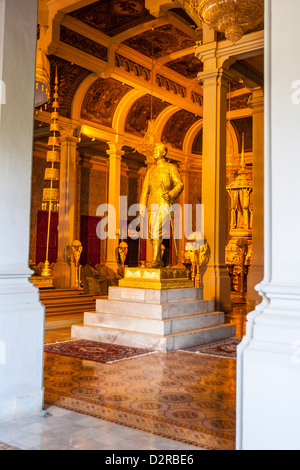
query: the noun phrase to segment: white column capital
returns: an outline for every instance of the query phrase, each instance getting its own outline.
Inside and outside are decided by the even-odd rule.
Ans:
[[[252,109],[253,113],[258,112],[263,112],[264,110],[264,93],[261,87],[256,87],[258,88],[251,89],[252,95],[248,102],[248,107]]]
[[[126,153],[122,149],[124,145],[124,143],[122,142],[108,142],[109,148],[106,152],[110,157],[120,158]]]
[[[198,80],[203,83],[203,88],[206,88],[210,86],[214,86],[218,84],[222,86],[226,86],[227,88],[228,84],[232,81],[232,78],[230,74],[226,69],[222,68],[215,68],[210,70],[201,72],[198,75]]]
[[[81,129],[78,125],[74,126],[70,126],[66,127],[60,125],[60,131],[61,141],[65,141],[72,142],[77,144],[80,140],[80,133]]]

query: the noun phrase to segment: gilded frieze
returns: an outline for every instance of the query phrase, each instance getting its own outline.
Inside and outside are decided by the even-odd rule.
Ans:
[[[186,88],[167,78],[157,73],[156,78],[156,84],[160,87],[164,88],[168,91],[172,92],[177,95],[177,94],[184,98],[186,97]]]
[[[132,0],[128,1],[120,0],[102,0],[91,4],[70,13],[71,16],[96,29],[106,34],[111,37],[129,29],[137,26],[145,22],[155,19],[145,7],[145,0]]]
[[[116,53],[115,58],[115,63],[118,68],[122,68],[124,70],[129,73],[133,73],[134,75],[143,79],[146,81],[150,81],[150,70],[143,66],[131,60]]]
[[[132,37],[123,42],[123,43],[140,53],[150,57],[157,58],[165,56],[183,49],[195,46],[195,41],[190,37],[170,24],[169,24],[155,28],[152,32],[152,30],[147,31]]]

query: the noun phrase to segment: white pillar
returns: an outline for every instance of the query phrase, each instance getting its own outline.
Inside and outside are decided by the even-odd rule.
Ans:
[[[284,9],[280,0],[266,0],[265,31],[265,208],[264,216],[265,226],[265,268],[264,279],[258,288],[264,300],[248,317],[247,334],[238,350],[237,377],[237,448],[244,450],[300,450],[300,301],[300,258],[299,241],[300,221],[299,214],[300,186],[299,182],[300,166],[299,152],[300,146],[300,101],[299,97],[300,73],[300,63],[296,58],[298,54],[300,35],[299,25],[300,5],[299,0],[290,0],[284,4]]]
[[[114,238],[107,238],[107,254],[106,265],[112,269],[116,272],[118,268],[117,260],[116,255],[116,251],[119,245],[119,220],[120,210],[119,203],[121,191],[121,168],[122,156],[126,153],[122,150],[123,144],[118,142],[118,143],[113,142],[108,144],[110,149],[106,151],[109,156],[109,177],[108,200],[108,204],[114,207],[115,211],[116,219],[116,233],[112,234],[116,237]]]
[[[60,130],[61,138],[60,173],[60,204],[59,215],[58,238],[58,249],[57,262],[54,269],[54,284],[56,288],[68,288],[75,287],[74,279],[74,263],[72,257],[71,245],[75,237],[75,214],[77,187],[77,151],[78,137],[75,128]]]
[[[248,275],[247,284],[247,303],[250,308],[255,308],[256,305],[260,303],[262,299],[255,288],[263,279],[264,275],[264,212],[263,208],[264,204],[264,97],[262,88],[252,89],[252,98],[249,104],[253,112],[253,224],[252,235],[253,251],[252,266]]]
[[[37,8],[37,0],[0,0],[1,23],[4,28],[3,49],[0,53],[0,78],[6,85],[6,104],[1,105],[0,140],[1,181],[0,188],[0,218],[1,222],[0,239],[1,251],[0,266],[0,423],[40,413],[43,406],[43,383],[44,308],[40,303],[38,289],[28,281],[32,273],[28,266],[30,219],[31,176],[33,143],[33,129]]]
[[[202,171],[202,202],[204,206],[204,226],[205,236],[210,249],[210,259],[203,279],[204,299],[211,299],[216,301],[216,308],[226,311],[230,311],[230,280],[225,262],[226,224],[226,203],[227,199],[226,186],[226,128],[227,98],[228,84],[231,79],[222,68],[216,68],[212,70],[202,72],[198,75],[198,79],[203,82],[203,148]]]

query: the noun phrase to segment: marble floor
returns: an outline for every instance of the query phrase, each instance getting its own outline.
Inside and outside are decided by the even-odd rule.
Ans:
[[[151,378],[153,391],[160,396],[159,405],[162,412],[170,413],[175,411],[171,417],[178,416],[176,403],[166,411],[166,402],[169,398],[157,393],[157,374],[160,374],[160,385],[162,377],[168,388],[171,378],[181,394],[183,402],[187,402],[186,395],[192,395],[192,399],[188,402],[189,410],[189,421],[193,430],[193,419],[197,418],[197,425],[202,426],[195,430],[200,433],[205,429],[208,433],[208,440],[202,441],[210,444],[201,447],[200,442],[196,446],[181,439],[176,440],[132,427],[122,425],[116,419],[110,420],[79,413],[72,406],[67,409],[50,404],[45,405],[46,416],[36,416],[7,423],[0,424],[0,441],[22,450],[142,450],[195,451],[214,447],[214,443],[221,438],[223,445],[228,437],[234,437],[235,393],[235,361],[230,359],[208,358],[200,364],[187,353],[173,353],[167,354],[159,353],[159,355],[130,359],[130,367],[135,374],[134,368],[145,369]],[[92,387],[105,376],[107,366],[85,361],[81,364],[76,364],[76,374],[70,372],[72,364],[62,365],[60,360],[52,355],[45,355],[45,387],[55,382],[55,374],[67,374],[78,395],[86,386]],[[237,337],[241,339],[245,332],[246,310],[243,304],[235,303],[231,314],[226,316],[226,322],[237,324]],[[56,328],[45,333],[45,343],[68,340],[70,336],[70,328]],[[109,365],[108,380],[115,379],[119,375],[118,364],[114,367]],[[133,388],[137,388],[135,383],[131,383],[121,391],[131,397]],[[107,407],[105,400],[112,395],[111,389],[106,396],[102,392],[101,399]],[[181,403],[179,412],[186,418],[186,410]],[[184,375],[190,375],[188,383],[179,383],[179,379],[184,381]],[[157,410],[150,410],[148,418],[153,420],[153,413],[158,414]],[[181,377],[174,375],[177,367],[182,369]],[[120,369],[127,374],[125,362]],[[168,389],[169,395],[173,396],[173,388]],[[136,395],[133,406],[138,407]],[[88,375],[85,371],[88,362]],[[155,367],[151,368],[151,360]],[[202,378],[196,377],[196,372]],[[121,412],[128,411],[120,408]],[[84,383],[85,378],[89,383]],[[144,362],[147,358],[148,364]]]

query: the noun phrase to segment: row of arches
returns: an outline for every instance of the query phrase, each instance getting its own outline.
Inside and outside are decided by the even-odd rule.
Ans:
[[[95,128],[96,131],[109,129],[113,134],[123,136],[128,145],[141,138],[147,130],[147,124],[151,116],[155,120],[154,130],[156,135],[162,140],[171,144],[171,150],[178,154],[189,155],[193,154],[202,155],[201,135],[203,126],[203,120],[200,114],[194,114],[151,95],[144,90],[131,87],[111,78],[100,78],[95,74],[90,74],[79,86],[74,96],[71,111],[71,119]],[[234,155],[239,154],[239,138],[233,124],[228,120],[228,146]]]

